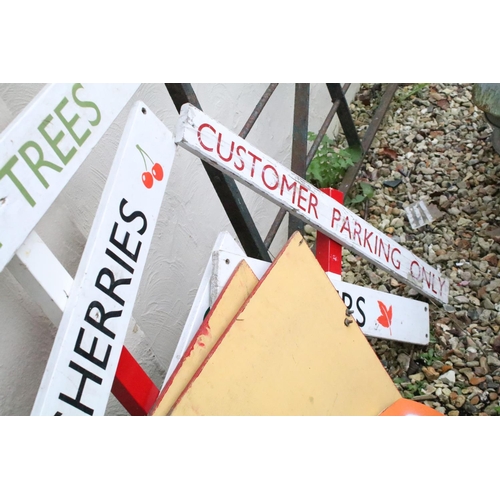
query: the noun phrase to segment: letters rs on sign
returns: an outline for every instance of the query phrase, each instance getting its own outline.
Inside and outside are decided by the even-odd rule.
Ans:
[[[104,414],[127,330],[175,153],[175,145],[172,135],[159,119],[142,103],[138,102],[133,107],[108,178],[99,206],[55,340],[32,413],[36,415],[100,415]]]
[[[0,272],[4,268],[73,175],[138,88],[139,84],[74,84],[48,84],[40,93],[8,127],[0,136]]]
[[[203,113],[192,105],[186,104],[182,108],[177,128],[176,142],[230,176],[240,181],[255,191],[276,203],[325,234],[341,245],[363,256],[369,261],[428,296],[446,304],[448,298],[449,282],[439,271],[433,268],[400,245],[336,201],[257,149],[246,141]]]

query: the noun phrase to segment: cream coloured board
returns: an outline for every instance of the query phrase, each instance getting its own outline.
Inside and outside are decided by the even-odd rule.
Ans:
[[[332,284],[323,271],[300,234],[296,233],[289,241],[230,324],[215,347],[195,375],[172,410],[171,415],[377,415],[401,397],[399,393],[354,320],[346,327],[346,308]]]
[[[174,404],[201,365],[241,306],[258,283],[258,279],[245,261],[242,261],[235,270],[188,347],[177,367],[164,388],[151,412],[153,416],[167,415]]]

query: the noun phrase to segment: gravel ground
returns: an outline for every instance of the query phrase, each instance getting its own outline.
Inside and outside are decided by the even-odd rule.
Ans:
[[[370,339],[371,344],[403,396],[421,402],[446,415],[500,415],[500,335],[500,194],[499,190],[500,158],[491,145],[491,130],[482,113],[471,101],[472,84],[402,84],[398,90],[366,158],[358,179],[371,184],[376,191],[370,202],[351,208],[380,230],[390,235],[404,246],[430,264],[441,269],[450,281],[449,304],[442,306],[430,303],[431,342],[425,347],[378,339]],[[344,249],[343,266],[343,280],[427,302],[427,298]],[[377,105],[385,85],[363,85],[351,109],[358,130],[363,134]],[[433,206],[438,215],[433,222],[415,230],[411,228],[404,208],[420,199]],[[341,136],[338,145],[344,145]]]

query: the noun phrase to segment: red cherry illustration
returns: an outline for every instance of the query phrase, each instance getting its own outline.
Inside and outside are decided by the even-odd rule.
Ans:
[[[149,189],[153,186],[154,180],[155,179],[159,181],[163,179],[164,174],[163,169],[160,164],[156,163],[154,164],[152,170],[151,168],[152,173],[148,171],[145,157],[147,157],[152,165],[153,162],[147,153],[136,143],[136,147],[140,153],[144,162],[144,166],[146,171],[142,174],[142,181],[146,188]]]
[[[150,189],[153,185],[153,175],[149,172],[144,172],[142,175],[142,179],[143,183],[147,189]]]
[[[163,169],[159,163],[155,163],[155,164],[152,168],[152,174],[155,179],[159,181],[161,181],[163,178],[164,174]]]

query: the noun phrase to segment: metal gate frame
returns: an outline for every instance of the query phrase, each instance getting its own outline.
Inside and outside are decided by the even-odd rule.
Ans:
[[[351,84],[327,83],[326,85],[332,101],[332,106],[323,123],[315,140],[307,152],[307,147],[310,83],[295,83],[295,92],[292,144],[291,170],[305,179],[307,169],[315,154],[333,119],[337,113],[349,147],[359,151],[359,160],[347,170],[338,189],[345,195],[349,192],[363,163],[364,158],[387,111],[399,84],[395,83],[388,84],[379,104],[362,139],[358,135],[345,95]],[[242,246],[249,257],[271,262],[271,258],[268,251],[286,214],[286,210],[280,209],[264,241],[260,235],[235,181],[206,162],[201,161]],[[178,112],[184,103],[189,103],[202,110],[200,103],[190,83],[164,83]],[[245,139],[278,85],[272,82],[268,87],[250,115],[239,136]],[[304,223],[290,215],[288,229],[289,236],[297,230],[303,232]]]

